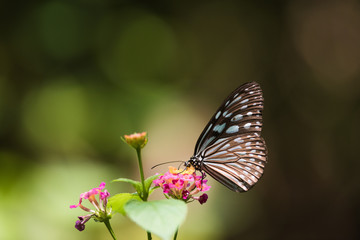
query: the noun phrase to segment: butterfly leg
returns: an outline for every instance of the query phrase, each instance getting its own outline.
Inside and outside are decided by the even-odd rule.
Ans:
[[[201,189],[202,191],[203,181],[205,179],[206,175],[207,174],[203,171],[201,171],[202,175],[201,182]]]

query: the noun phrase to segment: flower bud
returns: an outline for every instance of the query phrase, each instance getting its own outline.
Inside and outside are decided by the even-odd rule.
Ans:
[[[136,133],[129,135],[124,135],[124,141],[129,145],[138,150],[138,149],[142,149],[146,145],[148,140],[146,131],[141,133]]]

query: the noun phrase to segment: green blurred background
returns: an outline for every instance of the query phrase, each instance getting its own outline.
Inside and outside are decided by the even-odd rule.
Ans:
[[[244,82],[257,81],[263,88],[265,100],[263,135],[267,142],[269,153],[269,161],[264,176],[256,187],[246,194],[233,193],[210,178],[209,184],[213,186],[206,205],[191,204],[186,223],[180,228],[179,239],[355,239],[360,237],[360,162],[355,150],[359,147],[360,97],[360,2],[351,0],[327,1],[171,1],[59,0],[55,1],[0,1],[0,239],[8,240],[27,239],[111,239],[104,225],[89,221],[84,232],[78,232],[74,227],[76,216],[85,214],[81,210],[68,207],[78,201],[79,194],[99,185],[104,180],[110,193],[132,190],[125,184],[109,182],[118,177],[138,178],[137,164],[133,150],[120,141],[120,136],[137,131],[148,131],[149,142],[143,153],[147,176],[167,170],[166,165],[150,171],[156,163],[173,160],[189,160],[198,136],[218,106],[229,93]],[[119,239],[146,239],[145,232],[123,217],[116,215],[112,224]],[[162,198],[161,193],[156,193],[152,199]]]

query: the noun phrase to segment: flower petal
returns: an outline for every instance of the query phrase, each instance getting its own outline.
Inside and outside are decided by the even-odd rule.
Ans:
[[[208,196],[205,192],[204,194],[200,196],[198,200],[200,204],[203,204],[207,202]]]
[[[80,231],[83,231],[85,228],[85,224],[83,223],[81,222],[83,221],[77,220],[75,226],[76,229]]]

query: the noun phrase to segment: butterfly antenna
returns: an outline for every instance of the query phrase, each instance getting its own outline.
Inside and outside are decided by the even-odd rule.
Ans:
[[[159,166],[162,165],[175,162],[180,162],[184,163],[184,161],[167,161],[169,162],[165,162],[157,164],[150,168],[153,169],[154,169],[154,168]]]
[[[182,166],[183,161],[180,165],[179,163],[178,169],[179,171],[181,164]]]

